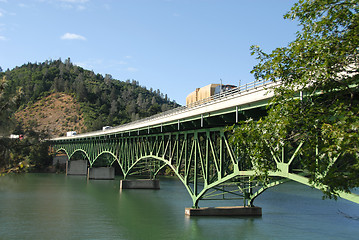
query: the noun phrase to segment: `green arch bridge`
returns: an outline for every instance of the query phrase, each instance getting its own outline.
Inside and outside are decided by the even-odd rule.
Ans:
[[[260,182],[253,179],[254,169],[250,166],[245,165],[234,153],[234,149],[229,143],[229,134],[226,130],[226,126],[235,124],[242,120],[250,118],[257,119],[266,114],[266,107],[269,100],[273,95],[267,90],[276,86],[273,82],[252,82],[193,104],[189,106],[180,107],[154,116],[127,124],[100,131],[91,132],[68,137],[55,138],[50,140],[54,152],[64,151],[70,160],[79,153],[86,158],[90,169],[97,166],[108,167],[115,165],[120,168],[125,179],[132,175],[146,172],[152,180],[162,171],[170,169],[184,185],[192,199],[194,208],[198,208],[200,200],[210,200],[239,199],[245,207],[253,206],[255,198],[268,188],[290,180],[309,185],[308,178],[305,177],[305,171],[298,169],[293,171],[302,143],[291,149],[283,148],[281,156],[272,155],[278,171],[270,172],[271,182],[263,186]],[[354,202],[359,203],[359,196],[355,194],[340,193],[340,197]]]

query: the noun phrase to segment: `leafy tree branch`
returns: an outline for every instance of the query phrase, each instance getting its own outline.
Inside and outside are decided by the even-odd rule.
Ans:
[[[359,6],[355,0],[299,0],[283,18],[297,21],[302,28],[296,35],[296,39],[287,46],[274,49],[271,53],[266,53],[258,46],[252,46],[251,51],[259,62],[251,71],[257,80],[271,80],[281,84],[274,90],[274,96],[268,107],[268,115],[258,121],[248,120],[232,128],[233,134],[232,143],[238,146],[238,153],[255,167],[262,170],[257,174],[265,181],[268,177],[268,171],[278,171],[275,161],[273,156],[280,155],[281,148],[295,149],[300,143],[304,143],[300,150],[300,160],[295,165],[305,170],[310,181],[315,186],[321,188],[327,197],[335,197],[339,191],[349,192],[353,188],[359,186],[359,93],[358,89],[359,79],[359,36]]]

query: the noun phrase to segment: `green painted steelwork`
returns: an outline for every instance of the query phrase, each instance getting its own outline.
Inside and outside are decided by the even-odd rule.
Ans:
[[[172,132],[147,134],[140,135],[139,132],[132,132],[94,137],[52,141],[54,151],[65,151],[70,160],[75,153],[80,152],[86,157],[91,168],[102,156],[108,155],[107,160],[102,163],[108,166],[119,164],[125,179],[132,174],[140,174],[150,170],[149,176],[154,179],[164,167],[168,166],[185,186],[193,202],[193,207],[197,208],[200,200],[211,200],[242,199],[244,206],[253,206],[253,201],[265,190],[289,180],[293,180],[309,186],[308,180],[304,175],[304,171],[291,171],[291,166],[294,162],[303,143],[300,143],[290,156],[284,153],[279,157],[273,153],[273,160],[276,164],[278,170],[269,173],[273,180],[264,186],[253,178],[255,171],[252,166],[246,166],[236,157],[232,148],[228,141],[228,135],[225,131],[225,127],[188,130]],[[339,196],[359,204],[359,197],[354,194],[343,194]]]
[[[250,118],[257,119],[266,114],[266,107],[269,100],[263,97],[261,99],[245,103],[239,103],[235,106],[219,108],[214,111],[203,111],[198,114],[187,115],[183,118],[170,118],[175,114],[179,115],[190,110],[183,107],[177,110],[164,113],[165,118],[157,122],[157,117],[164,117],[160,114],[143,120],[141,127],[136,128],[137,121],[128,125],[118,126],[127,129],[108,132],[99,131],[68,138],[59,138],[50,140],[55,152],[64,151],[71,160],[79,152],[88,160],[90,167],[98,166],[112,166],[117,164],[121,170],[125,179],[131,175],[140,175],[146,173],[149,177],[154,179],[162,171],[169,168],[180,180],[184,185],[192,199],[194,208],[197,208],[200,200],[213,200],[240,199],[244,206],[253,206],[255,198],[267,189],[287,181],[292,180],[306,185],[310,185],[305,171],[300,169],[298,162],[300,148],[306,143],[300,143],[296,146],[283,146],[281,154],[276,154],[272,148],[272,159],[267,159],[274,164],[276,170],[268,173],[271,180],[264,185],[254,177],[257,170],[252,164],[239,158],[235,154],[237,149],[229,144],[229,132],[226,132],[226,126],[235,124],[242,120]],[[340,197],[354,202],[359,203],[359,196],[355,194],[339,193]],[[195,106],[194,109],[206,108],[211,104],[221,103],[220,96],[214,103],[206,102],[201,106]],[[239,97],[247,94],[247,88],[235,90]],[[332,159],[333,165],[340,156],[339,155]],[[269,150],[272,146],[267,143]],[[320,188],[324,186],[316,186]]]

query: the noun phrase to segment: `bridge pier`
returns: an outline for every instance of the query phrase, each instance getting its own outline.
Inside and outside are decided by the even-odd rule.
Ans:
[[[262,208],[260,207],[250,207],[238,206],[235,206],[231,207],[217,207],[195,208],[185,208],[185,215],[190,216],[254,216],[262,216]]]
[[[115,179],[115,169],[112,167],[96,167],[94,168],[88,168],[87,178],[89,179],[98,180],[111,180]]]
[[[75,161],[67,161],[66,166],[66,175],[87,175],[87,161],[85,160],[77,160]]]
[[[121,180],[120,183],[120,189],[160,189],[160,184],[158,179],[153,179],[155,180],[149,179],[139,179],[135,180]]]

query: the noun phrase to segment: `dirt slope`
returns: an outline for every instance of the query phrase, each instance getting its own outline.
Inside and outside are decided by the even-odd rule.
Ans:
[[[85,132],[86,128],[83,122],[83,116],[80,110],[80,106],[73,97],[64,93],[54,93],[15,113],[15,117],[18,122],[21,122],[24,129],[32,128],[38,131],[46,131],[53,137],[66,135],[66,131],[75,131],[78,133]]]

